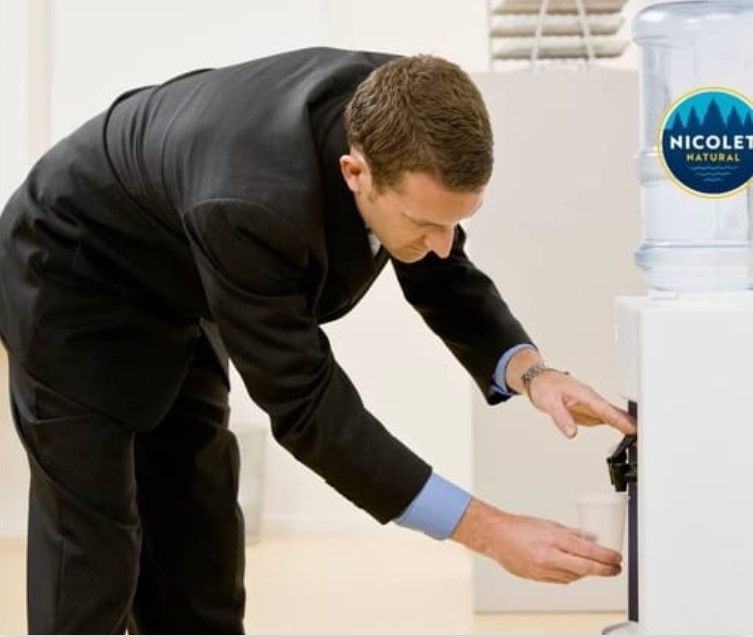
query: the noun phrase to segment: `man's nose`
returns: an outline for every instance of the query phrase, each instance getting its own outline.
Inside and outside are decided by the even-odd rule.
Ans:
[[[426,246],[439,257],[444,259],[448,257],[451,251],[454,235],[454,227],[445,228],[439,229],[429,234],[426,238]]]

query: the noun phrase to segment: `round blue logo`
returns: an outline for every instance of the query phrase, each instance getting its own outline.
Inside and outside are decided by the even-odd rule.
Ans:
[[[677,185],[698,196],[719,198],[733,195],[746,187],[753,176],[753,103],[745,96],[729,89],[718,87],[703,87],[683,96],[670,107],[660,127],[659,134],[659,155],[664,166]]]

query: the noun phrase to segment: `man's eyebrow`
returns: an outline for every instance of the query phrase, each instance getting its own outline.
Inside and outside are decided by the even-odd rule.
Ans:
[[[407,211],[401,209],[401,214],[417,225],[425,226],[436,225],[441,225],[429,221],[418,219],[414,217]]]
[[[440,226],[445,225],[434,222],[419,219],[412,216],[409,211],[405,210],[400,210],[401,214],[406,217],[411,221],[418,225],[425,226]],[[469,217],[479,209],[483,205],[484,201],[482,198],[478,203],[463,219],[465,219]]]

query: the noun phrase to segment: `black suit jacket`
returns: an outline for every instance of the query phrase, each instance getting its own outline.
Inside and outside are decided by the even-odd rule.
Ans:
[[[0,330],[13,357],[35,376],[92,409],[103,411],[140,430],[155,426],[176,397],[203,324],[220,350],[224,344],[253,398],[269,415],[276,440],[343,494],[383,523],[400,514],[430,475],[430,467],[395,438],[364,407],[355,388],[335,360],[321,325],[348,312],[368,289],[388,259],[383,250],[373,259],[364,224],[339,173],[338,157],[347,151],[342,113],[360,80],[394,56],[322,48],[291,52],[220,69],[197,71],[158,85],[125,93],[109,109],[54,146],[36,165],[0,216]],[[491,403],[501,399],[490,391],[493,368],[505,349],[530,339],[490,282],[465,256],[463,231],[458,228],[451,256],[443,260],[431,255],[413,265],[392,262],[406,297],[469,372]]]

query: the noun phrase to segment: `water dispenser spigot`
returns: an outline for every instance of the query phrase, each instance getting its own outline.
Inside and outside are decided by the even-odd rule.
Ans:
[[[626,435],[616,449],[607,459],[610,481],[617,492],[626,492],[628,483],[637,481],[637,461],[634,454],[633,460],[629,460],[628,449],[636,443],[637,439],[637,435]]]

